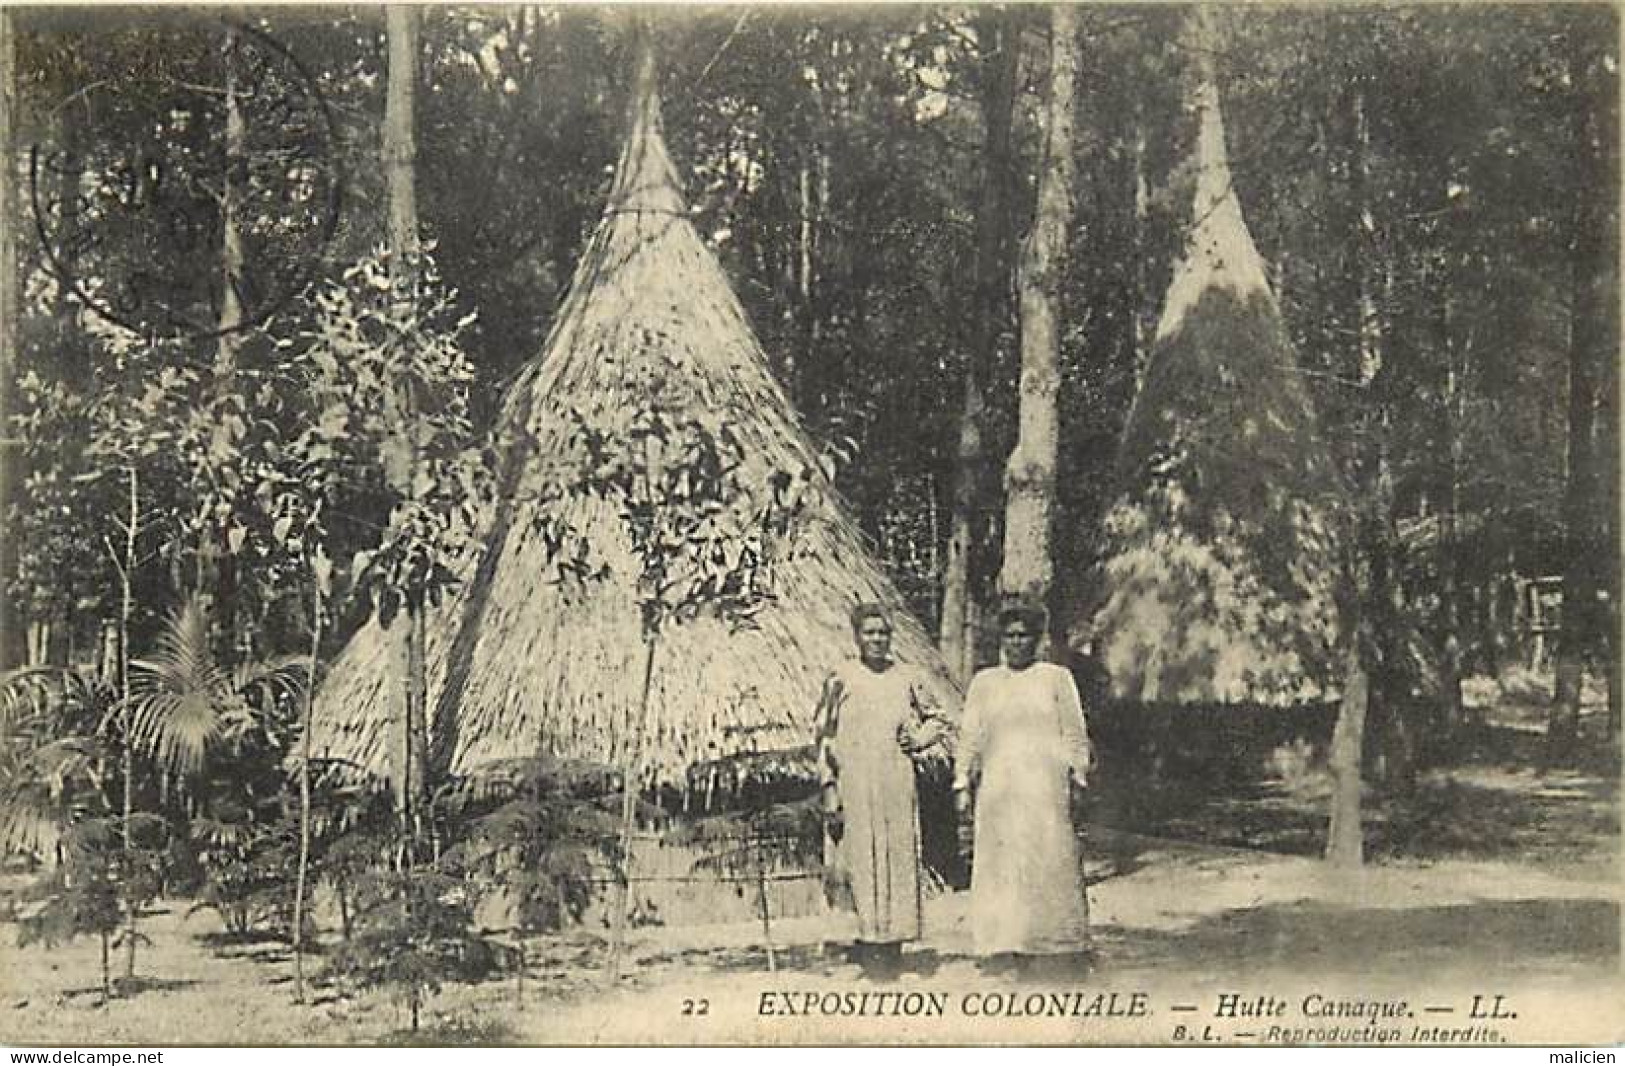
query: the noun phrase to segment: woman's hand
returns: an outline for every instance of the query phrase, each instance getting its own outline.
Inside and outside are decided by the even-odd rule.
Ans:
[[[922,720],[908,719],[898,725],[896,736],[899,746],[904,753],[912,758],[939,744],[946,734],[946,727],[941,721],[933,719]]]
[[[968,787],[954,787],[954,804],[957,816],[957,843],[961,854],[968,855],[972,852],[974,841],[973,796]]]
[[[844,834],[844,816],[838,790],[834,784],[828,784],[822,790],[821,803],[823,821],[826,831],[832,840],[839,842]]]
[[[1074,827],[1082,825],[1086,809],[1086,784],[1080,779],[1080,775],[1074,774],[1071,779],[1068,798],[1069,816]]]

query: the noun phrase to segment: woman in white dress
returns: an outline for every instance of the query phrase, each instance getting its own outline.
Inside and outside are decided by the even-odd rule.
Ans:
[[[1088,949],[1088,913],[1078,842],[1071,821],[1071,789],[1085,787],[1093,758],[1081,701],[1071,674],[1060,666],[1036,661],[1036,651],[1048,622],[1043,610],[1018,606],[999,613],[1002,664],[976,673],[965,700],[955,772],[955,801],[962,815],[974,808],[971,919],[976,953],[991,963],[1010,962],[1023,967],[1035,956],[1083,958]]]

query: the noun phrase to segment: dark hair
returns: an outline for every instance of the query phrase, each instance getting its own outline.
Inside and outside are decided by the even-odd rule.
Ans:
[[[997,625],[1001,632],[1014,622],[1019,622],[1027,626],[1033,634],[1042,636],[1048,630],[1048,611],[1041,606],[1022,603],[1007,604],[997,613]]]
[[[881,604],[877,602],[863,602],[855,606],[850,613],[850,620],[853,633],[857,634],[861,629],[864,622],[871,618],[878,618],[884,621],[889,629],[893,628],[890,612]]]

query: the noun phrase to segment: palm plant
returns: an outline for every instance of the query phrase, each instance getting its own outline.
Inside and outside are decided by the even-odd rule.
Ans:
[[[263,756],[255,760],[268,770],[278,767],[286,736],[285,702],[300,684],[304,659],[290,656],[226,667],[216,661],[211,645],[207,612],[195,597],[170,616],[159,638],[155,656],[131,661],[132,743],[154,761],[165,781],[174,781],[186,789],[195,810],[198,785],[205,781],[212,757],[222,756],[233,765],[232,779],[240,778],[245,754]]]
[[[286,864],[268,861],[279,850],[284,782],[282,768],[289,732],[291,698],[302,678],[303,659],[288,657],[227,667],[218,663],[211,646],[208,616],[203,603],[193,597],[167,619],[153,655],[130,663],[130,742],[156,772],[161,797],[173,802],[190,827],[188,844],[198,857],[205,880],[199,905],[218,909],[229,932],[243,936],[264,917],[278,918],[280,910],[269,902],[276,893],[270,881],[284,872]]]
[[[19,854],[38,862],[61,861],[63,839],[72,823],[88,815],[100,815],[110,811],[108,768],[115,755],[106,735],[118,697],[112,687],[90,673],[62,667],[29,667],[0,674],[0,854]]]

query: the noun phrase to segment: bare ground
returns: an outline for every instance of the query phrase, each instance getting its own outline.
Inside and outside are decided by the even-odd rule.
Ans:
[[[1239,796],[1211,796],[1154,824],[1152,836],[1093,825],[1087,832],[1097,969],[1076,979],[1095,989],[1173,989],[1156,1006],[1221,987],[1327,987],[1514,990],[1559,1005],[1604,995],[1620,973],[1621,871],[1617,764],[1538,768],[1516,723],[1492,723],[1461,766],[1427,775],[1404,797],[1372,797],[1366,830],[1372,864],[1354,873],[1330,870],[1312,855],[1324,826],[1323,784],[1312,777]],[[527,972],[478,985],[449,987],[432,1001],[420,1040],[439,1043],[795,1041],[988,1040],[1168,1039],[1164,1029],[1082,1030],[1077,1027],[912,1030],[899,1021],[835,1030],[806,1021],[765,1024],[757,1014],[759,994],[777,988],[872,988],[824,945],[845,935],[838,917],[775,922],[773,973],[756,923],[641,930],[628,976],[614,982],[606,975],[603,938],[588,930],[526,941]],[[188,915],[185,901],[170,901],[147,917],[138,978],[108,1005],[100,1002],[96,944],[86,939],[58,948],[15,948],[13,927],[0,928],[0,1040],[24,1044],[256,1045],[389,1043],[404,1039],[405,1009],[381,995],[347,997],[323,989],[308,1006],[292,1003],[291,960],[278,943],[225,943],[211,914]],[[969,956],[964,894],[949,892],[927,902],[928,936],[909,955],[912,971],[896,989],[1005,988],[979,973]],[[1580,1012],[1606,1039],[1619,1039],[1607,1019]],[[1564,1027],[1581,1022],[1551,1013]]]

